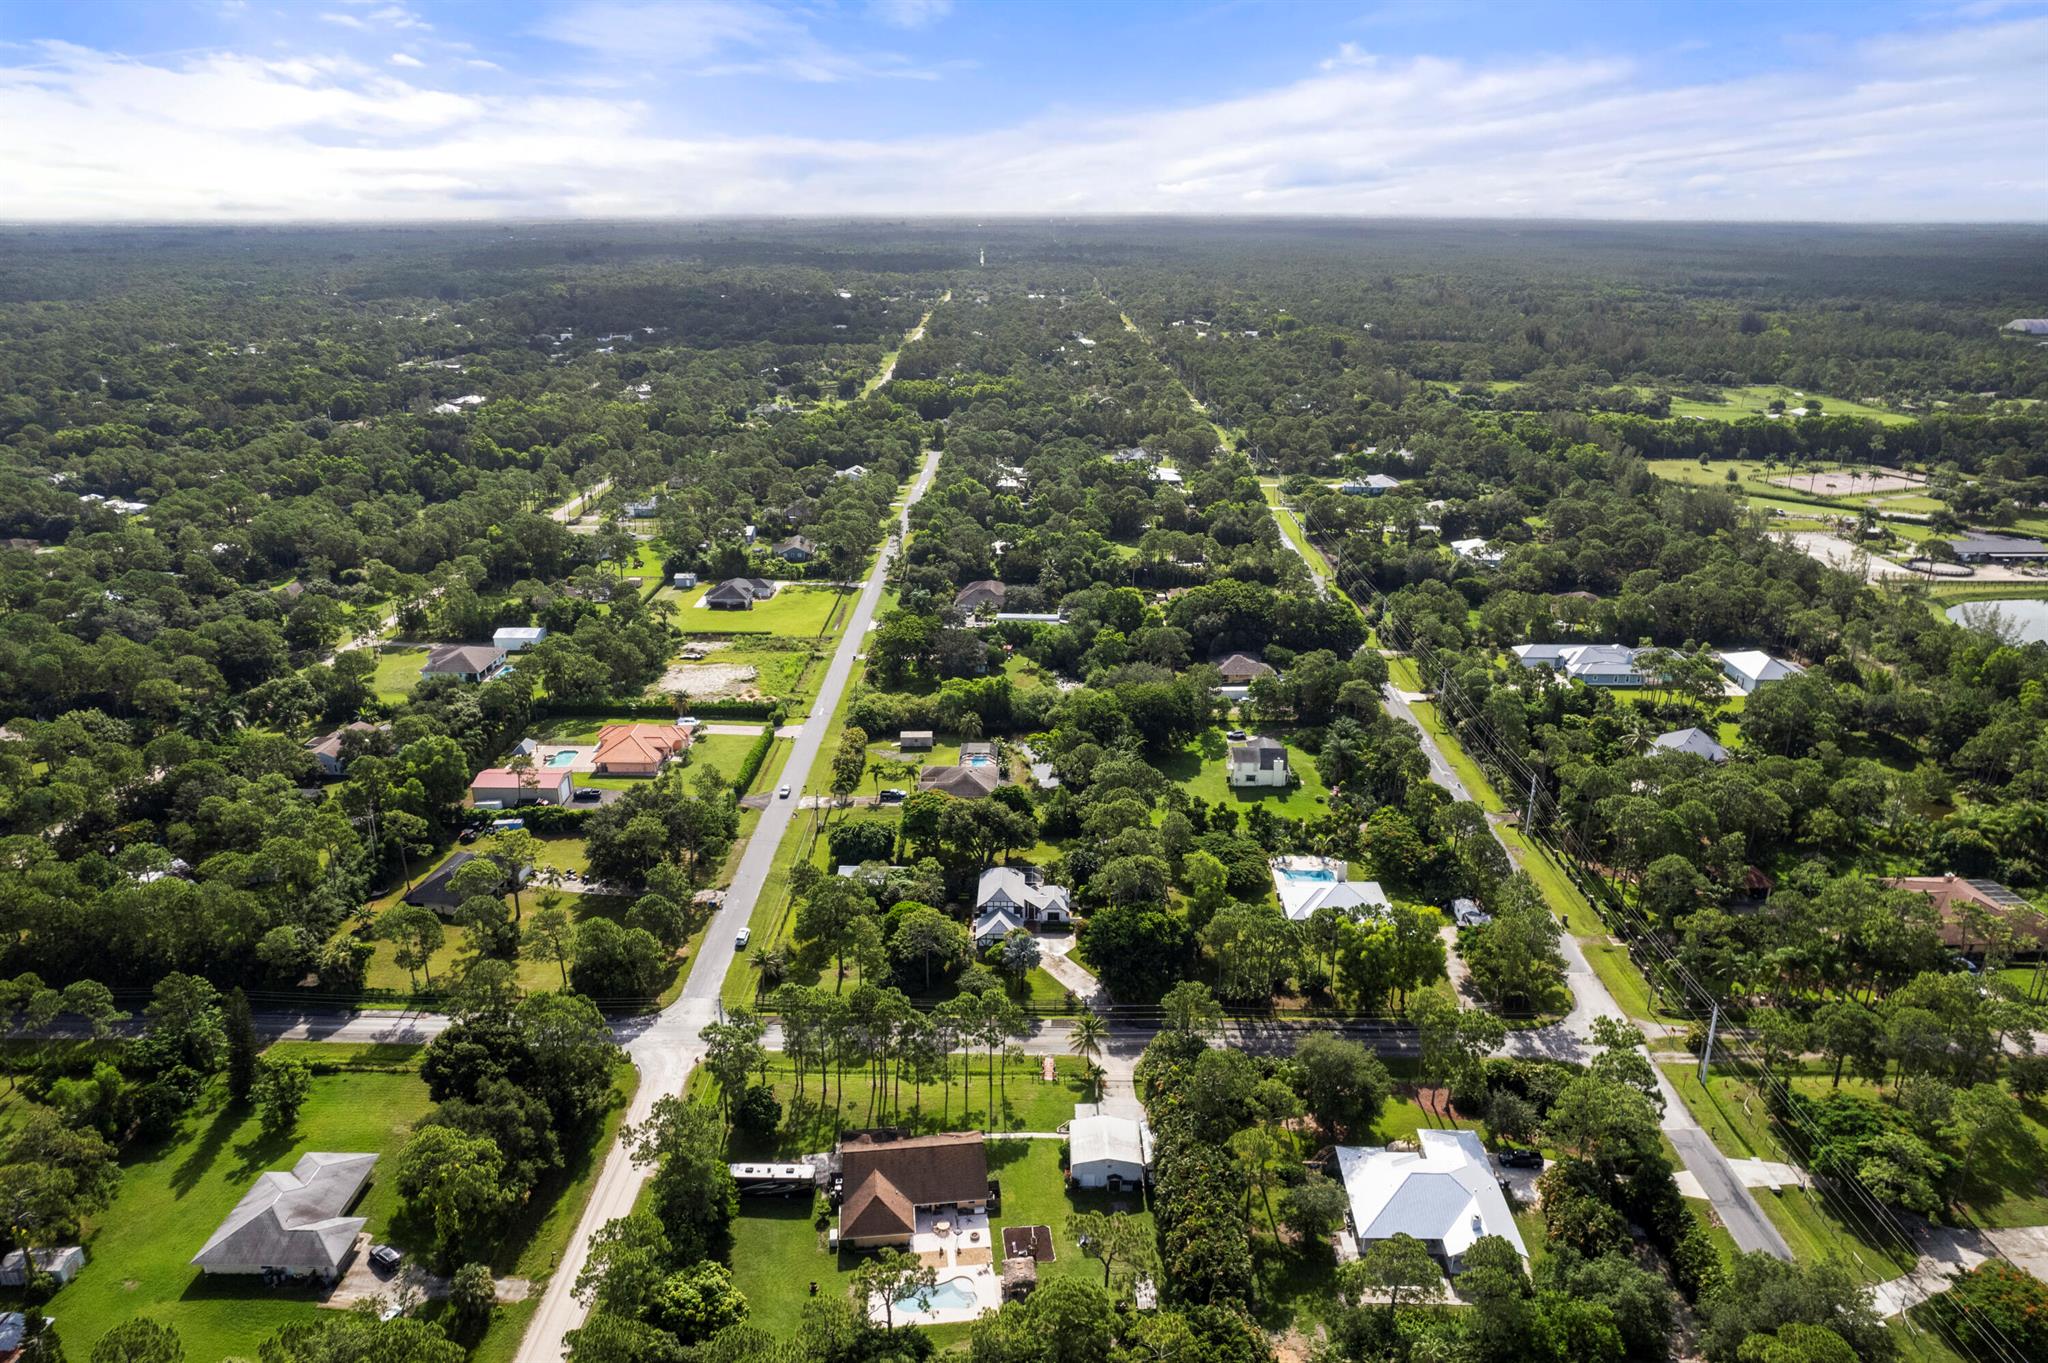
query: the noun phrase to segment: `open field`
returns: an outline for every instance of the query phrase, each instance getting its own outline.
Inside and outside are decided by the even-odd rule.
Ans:
[[[679,592],[665,587],[659,599],[672,600],[678,606],[673,623],[685,634],[771,634],[797,638],[814,638],[824,631],[841,599],[852,595],[849,588],[784,582],[773,597],[746,610],[714,610],[698,604],[714,582]]]
[[[370,681],[371,688],[380,700],[397,701],[407,698],[419,681],[428,653],[428,649],[411,647],[384,647],[377,651],[375,668]]]

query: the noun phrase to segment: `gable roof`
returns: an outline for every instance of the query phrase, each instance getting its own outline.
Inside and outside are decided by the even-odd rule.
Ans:
[[[1353,1223],[1361,1240],[1381,1240],[1399,1233],[1442,1245],[1447,1256],[1458,1256],[1483,1234],[1506,1238],[1525,1259],[1527,1252],[1476,1133],[1468,1131],[1422,1129],[1417,1133],[1417,1151],[1353,1147],[1337,1147],[1340,1174],[1350,1201]]]
[[[481,674],[503,663],[506,655],[503,649],[489,645],[436,645],[430,651],[422,672],[430,674]]]
[[[916,1207],[978,1202],[987,1198],[989,1186],[986,1152],[981,1132],[965,1132],[892,1139],[871,1132],[854,1134],[842,1142],[840,1153],[844,1193],[840,1215],[842,1237],[861,1238],[914,1232]]]
[[[687,731],[676,726],[650,723],[628,723],[604,726],[599,732],[593,762],[597,765],[621,764],[659,766],[687,746],[690,740]]]
[[[1756,683],[1783,679],[1796,675],[1804,670],[1798,666],[1778,659],[1767,653],[1756,650],[1740,650],[1729,652],[1719,654],[1723,666]]]
[[[1716,763],[1727,761],[1730,755],[1727,749],[1700,728],[1690,727],[1661,734],[1652,741],[1652,747],[1663,750],[1688,753]]]
[[[1268,770],[1276,766],[1284,766],[1286,761],[1286,750],[1284,744],[1268,736],[1259,735],[1229,745],[1229,761],[1234,766],[1255,765],[1262,770]]]
[[[1149,1127],[1141,1121],[1112,1115],[1076,1116],[1069,1125],[1070,1167],[1076,1168],[1088,1162],[1113,1161],[1144,1165],[1148,1163],[1152,1142]]]
[[[741,601],[751,601],[767,599],[774,594],[774,584],[768,580],[756,578],[731,578],[722,581],[707,590],[703,599],[708,602]]]
[[[264,1172],[190,1262],[200,1267],[229,1270],[270,1267],[290,1269],[332,1271],[346,1259],[367,1219],[342,1215],[355,1200],[378,1158],[377,1154],[315,1152],[304,1155],[291,1171]]]

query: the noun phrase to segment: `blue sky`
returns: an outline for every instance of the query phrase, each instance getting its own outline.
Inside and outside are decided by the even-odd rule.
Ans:
[[[721,213],[1296,213],[1826,220],[2041,220],[2048,217],[2048,6],[2035,0],[1830,4],[1549,3],[1089,4],[898,0],[781,4],[760,0],[525,0],[487,5],[378,0],[13,3],[0,9],[0,219],[249,220],[691,215]]]

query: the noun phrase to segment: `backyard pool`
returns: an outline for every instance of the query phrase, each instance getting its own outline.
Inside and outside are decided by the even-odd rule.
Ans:
[[[1313,868],[1293,867],[1280,867],[1275,869],[1276,877],[1293,882],[1335,883],[1338,879],[1338,874],[1332,869],[1324,867]]]
[[[975,1308],[979,1303],[979,1298],[967,1279],[956,1277],[939,1282],[931,1291],[927,1302],[921,1302],[916,1294],[896,1300],[893,1305],[895,1311],[915,1314],[923,1310],[965,1310]]]
[[[960,757],[959,765],[963,767],[974,768],[994,765],[995,759],[991,756],[984,754],[973,754]]]
[[[547,759],[545,765],[550,768],[566,768],[575,764],[580,758],[579,750],[569,749],[560,749],[550,755]]]

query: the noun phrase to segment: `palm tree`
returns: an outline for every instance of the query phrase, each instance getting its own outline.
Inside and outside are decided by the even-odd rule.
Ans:
[[[1090,1008],[1082,1012],[1075,1021],[1069,1044],[1069,1051],[1088,1062],[1092,1077],[1103,1074],[1099,1061],[1109,1033],[1108,1023]],[[1099,1077],[1096,1078],[1096,1091],[1098,1103],[1102,1097]]]

